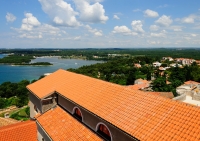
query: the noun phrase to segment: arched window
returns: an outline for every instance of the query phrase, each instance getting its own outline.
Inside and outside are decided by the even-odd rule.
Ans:
[[[80,110],[81,109],[75,108],[74,111],[74,116],[80,120],[82,121],[82,114]]]
[[[99,124],[98,127],[97,133],[99,133],[105,140],[110,141],[111,141],[111,134],[108,128],[106,128],[108,127],[103,124]]]

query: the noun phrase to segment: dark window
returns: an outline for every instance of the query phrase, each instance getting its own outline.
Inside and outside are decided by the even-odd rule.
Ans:
[[[75,114],[74,112],[75,117],[82,121],[82,116],[81,111],[77,108],[75,108]]]
[[[97,131],[100,135],[106,139],[106,140],[111,141],[111,137],[110,133],[108,129],[105,125],[101,124],[100,124],[98,128],[98,131]]]

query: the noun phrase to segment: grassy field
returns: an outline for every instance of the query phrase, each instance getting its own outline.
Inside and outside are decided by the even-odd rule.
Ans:
[[[27,108],[24,108],[16,112],[10,114],[12,115],[9,117],[17,120],[21,120],[25,121],[29,119],[29,113],[30,115],[29,108],[30,107],[25,107]]]

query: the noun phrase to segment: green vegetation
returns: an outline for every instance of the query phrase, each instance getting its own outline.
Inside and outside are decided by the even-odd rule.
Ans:
[[[70,71],[86,75],[92,77],[101,79],[106,81],[115,83],[123,85],[130,85],[134,84],[135,79],[142,78],[150,80],[149,75],[150,73],[151,75],[152,68],[151,66],[147,66],[143,65],[142,68],[136,68],[134,67],[134,63],[142,62],[146,62],[143,64],[149,63],[149,64],[153,62],[157,58],[143,57],[134,57],[136,58],[126,59],[117,59],[113,60],[103,63],[94,64],[89,66],[84,66],[77,69],[67,69]]]
[[[18,111],[19,112],[13,112],[15,113],[11,114],[10,118],[12,118],[18,120],[23,120],[24,121],[29,119],[30,112],[30,108],[29,107],[25,107],[27,108],[24,108]]]
[[[7,56],[5,57],[0,59],[0,63],[13,64],[22,64],[25,63],[23,64],[28,63],[32,60],[30,59],[34,59],[34,58],[30,56],[26,56],[14,55],[9,55],[11,56]]]
[[[0,109],[2,109],[12,105],[16,105],[17,107],[21,107],[28,104],[28,89],[27,91],[26,87],[30,82],[27,80],[23,80],[18,83],[5,82],[0,85]]]
[[[38,66],[42,65],[43,66],[52,65],[51,63],[47,62],[43,62],[29,63],[31,60],[31,59],[35,59],[31,56],[27,56],[15,55],[10,55],[5,57],[0,59],[0,63],[6,64],[19,65],[26,65],[30,66],[30,65],[34,66]]]
[[[17,65],[26,65],[31,66],[29,65],[34,66],[45,66],[54,65],[48,62],[35,62],[37,63],[33,63],[23,64],[14,64]]]
[[[200,82],[200,67],[195,63],[194,63],[190,66],[184,66],[183,68],[175,67],[168,69],[161,75],[161,71],[158,70],[158,68],[153,68],[151,64],[156,60],[156,58],[150,57],[134,57],[136,58],[126,59],[117,59],[109,61],[104,63],[91,65],[89,66],[84,66],[77,69],[68,69],[68,71],[70,71],[86,75],[92,77],[101,79],[110,82],[122,85],[133,85],[135,80],[139,78],[150,80],[151,79],[151,75],[154,75],[155,79],[152,83],[152,88],[154,91],[167,92],[173,92],[175,96],[177,96],[176,91],[176,87],[180,86],[182,84],[186,81],[191,80],[195,81]],[[140,64],[143,64],[141,68],[138,68],[134,67],[134,63],[137,63],[140,62]],[[169,81],[169,83],[165,82]]]
[[[178,49],[176,48],[158,48],[150,49],[146,48],[126,49],[117,48],[111,49],[113,48],[107,49],[8,49],[10,50],[4,49],[0,49],[0,53],[14,53],[14,55],[16,55],[21,56],[21,55],[33,57],[34,56],[61,56],[62,58],[77,59],[98,60],[105,60],[105,61],[114,59],[119,58],[141,57],[147,56],[148,57],[155,57],[159,58],[156,60],[158,60],[163,57],[169,56],[169,55],[174,58],[191,58],[195,59],[200,60],[200,49],[196,48],[189,49],[189,48]]]

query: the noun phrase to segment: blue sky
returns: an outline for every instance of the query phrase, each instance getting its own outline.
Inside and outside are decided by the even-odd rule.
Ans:
[[[122,48],[138,48],[145,47],[149,48],[156,47],[200,47],[200,0],[161,0],[90,0],[16,0],[0,0],[0,48],[113,48],[119,47]]]

